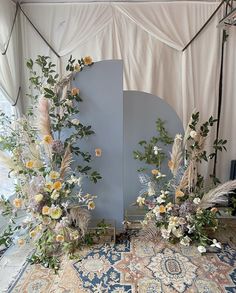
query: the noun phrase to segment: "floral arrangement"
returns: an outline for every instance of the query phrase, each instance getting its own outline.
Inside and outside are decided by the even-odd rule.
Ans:
[[[9,176],[15,179],[15,195],[13,199],[7,199],[2,196],[0,206],[3,215],[10,217],[10,225],[0,237],[0,243],[7,245],[13,240],[21,246],[30,241],[35,245],[35,251],[29,261],[33,263],[40,263],[55,270],[59,270],[59,261],[58,256],[63,252],[73,254],[78,247],[86,242],[86,232],[90,216],[89,210],[95,209],[95,196],[85,192],[82,187],[83,178],[86,177],[95,183],[101,178],[100,174],[89,166],[92,156],[89,152],[82,150],[79,145],[80,141],[95,133],[90,126],[86,126],[78,118],[80,110],[79,105],[82,101],[79,89],[71,86],[74,76],[87,67],[93,65],[92,59],[89,55],[77,61],[70,56],[66,70],[70,72],[65,78],[59,80],[59,76],[55,71],[55,66],[48,57],[40,56],[34,61],[30,59],[27,63],[30,73],[31,89],[34,95],[29,95],[32,104],[26,116],[13,121],[3,113],[0,114],[0,123],[4,131],[0,138],[0,161],[10,168]],[[96,149],[94,156],[101,157],[101,149]],[[24,216],[24,221],[17,220],[20,215]]]
[[[236,187],[236,181],[231,181],[215,186],[220,181],[213,175],[209,175],[213,182],[210,187],[206,187],[206,181],[202,175],[198,173],[199,165],[203,161],[208,161],[216,157],[217,151],[226,150],[225,146],[227,141],[222,139],[216,139],[212,145],[213,151],[209,154],[205,149],[205,142],[211,128],[217,120],[210,117],[208,121],[200,125],[199,120],[199,112],[192,114],[191,118],[184,136],[177,134],[174,140],[168,166],[172,174],[172,178],[168,182],[164,182],[159,170],[157,170],[155,163],[150,176],[141,172],[139,177],[143,188],[137,199],[137,204],[146,208],[147,210],[143,224],[143,229],[142,233],[147,236],[154,237],[160,236],[172,243],[179,243],[182,245],[188,246],[194,243],[198,245],[198,250],[203,254],[209,245],[220,249],[221,245],[216,239],[209,238],[210,232],[217,230],[218,225],[217,215],[219,212],[217,206],[227,203],[227,194],[233,191]],[[158,147],[152,145],[152,151],[154,156]]]

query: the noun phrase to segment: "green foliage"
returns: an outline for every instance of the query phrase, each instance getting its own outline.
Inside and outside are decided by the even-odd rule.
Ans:
[[[13,238],[14,233],[18,230],[18,227],[13,227],[10,225],[9,225],[0,236],[0,245],[4,245],[5,247],[9,247],[11,245]]]
[[[9,157],[1,154],[11,170],[9,175],[18,179],[15,188],[16,201],[5,200],[3,196],[0,200],[0,206],[3,216],[11,216],[11,223],[0,237],[0,244],[8,245],[15,236],[15,232],[21,229],[21,244],[30,241],[35,237],[36,250],[30,258],[30,263],[40,263],[57,272],[60,264],[60,253],[74,254],[75,250],[86,242],[82,234],[74,228],[69,219],[68,215],[71,204],[83,207],[88,206],[97,196],[82,192],[81,178],[86,177],[94,183],[102,178],[99,172],[91,168],[90,164],[94,156],[80,146],[82,140],[86,139],[95,133],[90,125],[85,125],[77,119],[83,100],[80,96],[79,89],[68,89],[76,73],[93,64],[90,56],[80,59],[76,65],[75,60],[70,57],[67,68],[70,72],[68,76],[59,80],[59,74],[55,71],[56,65],[52,63],[49,57],[39,55],[35,60],[29,59],[26,64],[30,72],[31,94],[26,96],[30,98],[31,106],[25,116],[14,121],[0,111],[0,121],[1,130],[0,139],[0,150],[9,152]],[[32,215],[26,223],[21,223],[17,227],[13,221],[18,215],[20,210]],[[44,213],[44,209],[49,210]],[[44,96],[43,100],[39,99]]]
[[[190,158],[193,153],[198,155],[195,158],[197,162],[201,163],[203,161],[208,162],[217,156],[218,151],[222,152],[223,150],[227,151],[226,147],[227,141],[228,140],[220,139],[215,139],[212,146],[213,152],[212,152],[208,154],[206,150],[202,149],[202,146],[200,145],[198,140],[196,140],[189,135],[187,139],[188,140],[190,144],[189,146],[189,150],[186,150],[186,161]],[[197,112],[192,114],[192,120],[190,124],[189,123],[189,128],[194,131],[198,131],[198,135],[199,135],[203,138],[207,137],[210,131],[210,130],[215,124],[218,120],[213,118],[212,116],[197,129],[197,126],[199,122],[199,112]],[[215,176],[214,172],[209,176],[215,186],[216,185],[221,181]],[[202,184],[199,188],[203,187]],[[199,183],[197,183],[198,187]]]
[[[134,160],[135,159],[141,161],[148,165],[152,165],[158,168],[160,167],[163,160],[167,157],[165,153],[160,149],[159,149],[157,154],[154,153],[154,147],[157,147],[157,144],[166,145],[173,143],[173,141],[165,127],[165,122],[158,118],[156,122],[156,130],[158,134],[158,136],[153,136],[149,141],[145,141],[145,140],[139,142],[140,147],[143,149],[142,151],[138,150],[133,151]],[[137,171],[144,171],[148,168],[145,167],[141,168]]]

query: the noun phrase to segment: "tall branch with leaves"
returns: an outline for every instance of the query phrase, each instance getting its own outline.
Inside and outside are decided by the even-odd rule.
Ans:
[[[59,75],[49,57],[39,55],[35,61],[31,59],[26,62],[30,72],[30,78],[32,94],[27,96],[31,98],[32,104],[26,116],[12,122],[4,113],[0,114],[0,124],[6,129],[5,133],[0,135],[0,160],[10,168],[10,175],[17,179],[17,184],[15,190],[15,199],[7,200],[2,196],[0,203],[2,214],[10,217],[13,223],[19,212],[25,212],[28,216],[23,222],[6,230],[0,238],[0,242],[8,243],[10,239],[22,245],[27,241],[35,240],[36,250],[30,261],[34,263],[40,263],[57,271],[59,267],[58,255],[63,251],[71,253],[86,241],[85,233],[90,217],[88,210],[94,209],[96,196],[83,191],[82,184],[82,178],[87,177],[95,184],[101,177],[100,173],[91,169],[90,163],[94,156],[80,147],[80,141],[94,133],[91,126],[84,125],[78,118],[80,111],[80,103],[83,101],[78,88],[71,88],[71,80],[83,69],[93,64],[91,56],[87,56],[76,61],[70,57],[66,68],[70,73],[59,81]],[[71,211],[78,216],[78,220],[70,215]],[[10,155],[5,155],[4,151],[8,151]]]

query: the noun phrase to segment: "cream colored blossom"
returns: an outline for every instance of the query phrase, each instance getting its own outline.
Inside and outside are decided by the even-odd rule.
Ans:
[[[59,172],[53,171],[51,171],[49,175],[49,177],[53,180],[58,179],[60,176]]]
[[[71,123],[74,125],[78,126],[80,124],[80,120],[75,118],[71,120]]]
[[[50,207],[46,206],[43,206],[42,210],[42,214],[45,215],[49,215],[50,211]]]
[[[56,206],[50,208],[50,215],[52,219],[59,219],[62,215],[62,211],[60,207],[58,206],[54,207]]]
[[[34,200],[38,203],[42,201],[44,196],[42,195],[44,194],[37,194],[34,196]]]
[[[95,205],[94,201],[89,201],[88,205],[88,209],[91,210],[95,209]]]
[[[64,240],[65,240],[63,235],[59,234],[56,236],[56,241],[59,242],[64,242]]]
[[[140,196],[137,198],[137,202],[139,206],[143,206],[145,203],[145,198],[144,198]]]

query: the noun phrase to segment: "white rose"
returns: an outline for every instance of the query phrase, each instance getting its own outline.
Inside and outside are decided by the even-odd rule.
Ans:
[[[193,137],[193,139],[197,136],[197,132],[193,130],[189,132],[191,133],[189,134],[192,139]]]
[[[42,201],[43,197],[43,195],[41,194],[36,194],[34,197],[35,201],[38,203]]]
[[[197,205],[200,203],[201,199],[199,198],[194,198],[193,203]]]
[[[205,253],[206,252],[206,248],[203,246],[198,246],[197,248],[200,253]]]
[[[79,125],[80,124],[80,120],[75,118],[71,120],[71,123],[75,125]]]

